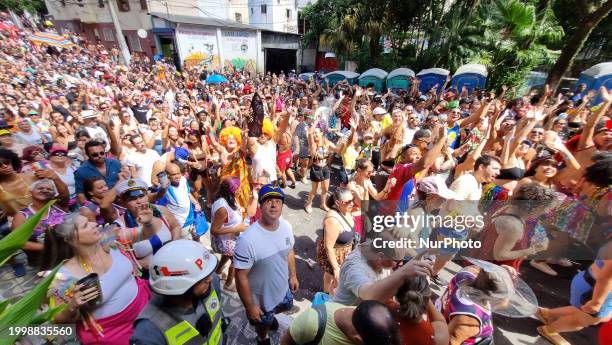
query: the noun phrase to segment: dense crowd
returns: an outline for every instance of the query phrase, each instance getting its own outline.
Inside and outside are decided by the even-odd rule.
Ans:
[[[536,331],[553,344],[569,344],[560,334],[604,323],[602,337],[612,315],[612,246],[610,242],[610,206],[612,178],[612,121],[609,116],[612,94],[606,89],[554,94],[548,88],[510,97],[505,86],[500,95],[484,90],[453,89],[446,83],[421,94],[415,77],[409,89],[379,92],[342,82],[331,85],[316,75],[306,82],[293,72],[254,74],[228,68],[220,71],[227,83],[206,83],[212,68],[199,65],[180,71],[170,64],[135,55],[129,67],[120,64],[119,51],[83,40],[68,48],[33,45],[25,31],[0,31],[0,219],[3,237],[53,201],[19,254],[8,262],[17,277],[25,275],[29,266],[45,272],[61,265],[49,292],[49,306],[66,305],[51,322],[75,324],[82,344],[222,344],[229,321],[223,314],[222,291],[238,294],[260,344],[271,344],[269,335],[280,327],[274,314],[293,309],[293,295],[300,287],[294,251],[293,227],[324,228],[313,250],[323,274],[316,303],[296,317],[281,338],[281,344],[492,344],[494,312],[507,310],[515,296],[523,263],[541,271],[541,284],[555,284],[555,265],[573,266],[568,248],[580,247],[592,253],[587,270],[576,272],[566,306],[533,309],[542,324]],[[282,216],[285,197],[298,184],[310,185],[302,210],[310,214],[317,205],[325,212],[323,224],[292,224]],[[414,221],[407,226],[386,223],[383,231],[373,231],[375,216],[398,213],[420,216],[481,217],[481,224],[464,225]],[[374,243],[409,239],[458,243],[480,242],[480,247],[394,248]],[[439,274],[461,255],[464,267],[447,282]],[[435,283],[445,291],[436,299],[430,287]]]

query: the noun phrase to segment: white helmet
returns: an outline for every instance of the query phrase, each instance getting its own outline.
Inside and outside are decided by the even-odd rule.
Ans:
[[[191,240],[182,240],[172,241],[163,246],[153,257],[151,261],[149,270],[150,274],[150,284],[154,291],[163,295],[181,295],[194,285],[211,274],[215,270],[218,261],[215,255],[211,253],[199,243]]]

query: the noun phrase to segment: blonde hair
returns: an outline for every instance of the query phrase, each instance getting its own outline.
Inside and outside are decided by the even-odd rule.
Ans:
[[[219,139],[222,145],[226,147],[229,136],[234,136],[235,139],[239,147],[242,143],[242,134],[241,130],[237,127],[233,126],[229,126],[221,130],[219,134]]]

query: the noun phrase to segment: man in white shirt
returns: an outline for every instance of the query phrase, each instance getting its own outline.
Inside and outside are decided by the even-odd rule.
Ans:
[[[152,177],[153,165],[160,159],[160,155],[154,150],[146,148],[144,140],[140,135],[135,135],[130,138],[130,141],[134,147],[134,151],[130,152],[126,157],[126,160],[134,164],[137,170],[135,178],[136,176],[144,180],[148,186],[152,185],[151,181]]]
[[[195,211],[201,211],[200,205],[190,192],[187,179],[183,175],[179,166],[173,163],[168,163],[165,169],[168,179],[169,185],[165,197],[161,200],[161,204],[167,207],[175,217],[182,229],[181,234],[181,238],[190,238],[195,218]]]
[[[480,200],[482,192],[482,184],[493,182],[500,172],[501,166],[501,161],[496,157],[487,155],[483,155],[476,160],[473,172],[462,175],[451,184],[450,189],[455,193],[456,197],[454,200],[449,200],[446,205],[440,212],[440,216],[466,216],[477,217],[481,215],[478,209],[478,204]],[[445,238],[453,238],[460,241],[466,240],[469,234],[469,230],[477,231],[481,230],[476,228],[470,229],[465,228],[459,229],[442,227],[435,229],[437,236],[437,240],[441,242]],[[459,250],[459,248],[452,247],[450,248],[440,248],[440,253],[437,257],[434,265],[432,278],[436,280],[438,272],[446,265]]]

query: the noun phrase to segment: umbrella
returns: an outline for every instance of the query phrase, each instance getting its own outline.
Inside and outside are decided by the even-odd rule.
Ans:
[[[35,43],[40,44],[45,44],[58,47],[63,47],[61,48],[68,47],[75,44],[68,38],[56,34],[41,32],[37,32],[29,36],[30,40]]]
[[[214,74],[209,76],[206,78],[206,83],[211,84],[223,83],[227,83],[229,81],[223,76],[218,74]]]

